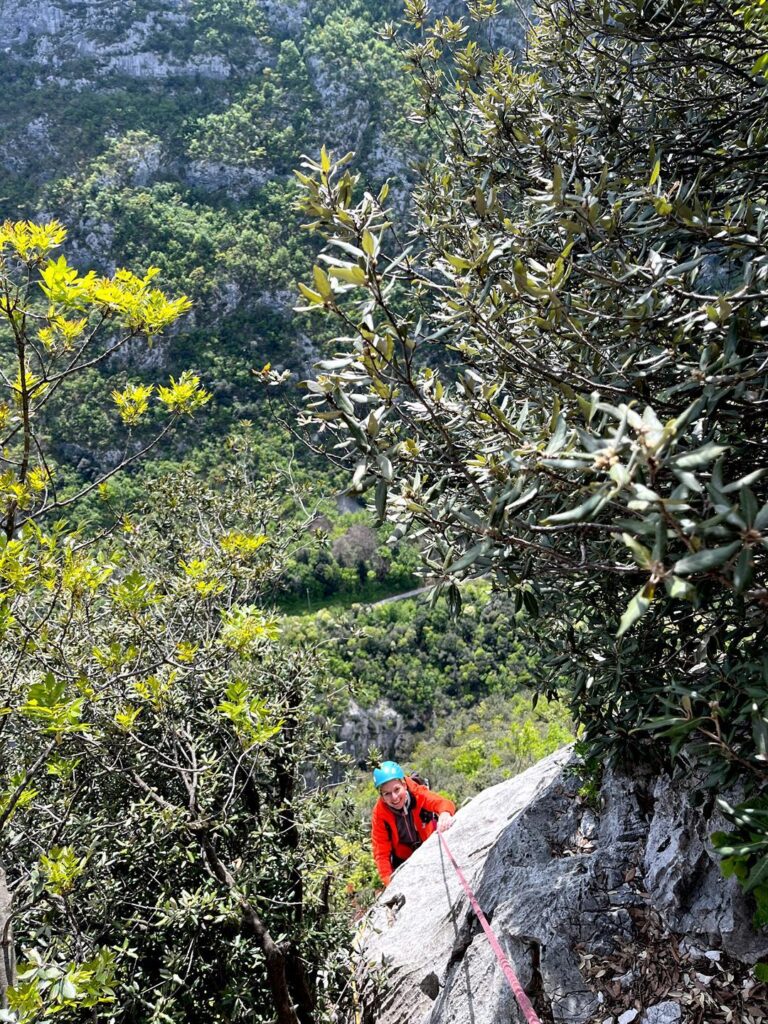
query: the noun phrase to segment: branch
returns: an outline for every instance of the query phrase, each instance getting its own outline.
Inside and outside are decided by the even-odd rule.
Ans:
[[[0,816],[0,831],[3,827],[13,813],[21,797],[38,770],[40,769],[57,746],[57,741],[55,738],[44,750],[38,758],[29,769],[25,772],[23,780],[17,787]]]

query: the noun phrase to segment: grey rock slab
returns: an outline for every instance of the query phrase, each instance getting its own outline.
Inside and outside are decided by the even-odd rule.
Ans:
[[[338,738],[343,750],[357,761],[362,763],[370,747],[375,747],[382,752],[385,758],[394,758],[401,742],[405,729],[404,719],[392,706],[382,699],[371,707],[364,708],[354,700],[350,700],[338,732]]]
[[[566,747],[520,775],[487,790],[463,807],[446,839],[521,982],[535,1004],[558,1024],[583,1024],[598,1019],[602,1003],[581,972],[581,955],[607,956],[628,943],[643,940],[635,925],[653,911],[681,948],[710,950],[713,959],[721,948],[750,963],[768,947],[768,935],[751,929],[751,910],[741,892],[723,880],[707,837],[721,823],[690,802],[690,780],[654,776],[641,765],[632,776],[606,770],[599,796],[599,809],[587,807],[578,796],[579,782],[567,769],[571,755]],[[486,1024],[522,1021],[498,964],[436,835],[403,864],[366,920],[358,939],[360,990],[365,1024]],[[676,1024],[678,1007],[673,1002],[631,1012],[636,1024]],[[629,974],[620,981],[631,985]]]
[[[491,953],[485,935],[479,932],[474,938],[452,973],[449,985],[442,986],[431,1012],[423,1018],[427,1022],[438,1021],[442,1024],[464,1024],[468,1017],[475,1024],[495,1024],[499,1021],[517,1020],[517,1004],[513,993],[495,957]],[[528,984],[531,978],[531,969],[523,954],[523,961],[517,960],[521,983]],[[510,946],[504,952],[511,963],[518,959]]]
[[[435,834],[395,873],[391,883],[367,918],[358,943],[369,981],[367,1003],[368,1020],[399,1024],[431,1018],[434,986],[430,979],[433,974],[442,989],[454,964],[463,958],[471,943],[476,924],[458,880]],[[500,834],[560,778],[561,769],[571,756],[570,748],[557,752],[514,779],[514,788],[507,782],[487,789],[457,813],[456,824],[445,836],[470,885],[482,890],[477,881]],[[469,996],[460,978],[455,991],[457,1003],[465,1007]],[[374,978],[378,978],[386,991],[383,1002],[376,1000]],[[445,1005],[453,1001],[442,996],[443,1013],[454,1012]],[[532,844],[529,854],[535,856],[537,843]]]
[[[755,933],[751,926],[752,908],[735,879],[724,879],[719,867],[719,857],[709,841],[709,835],[719,828],[727,830],[727,823],[722,819],[705,817],[692,803],[685,787],[673,783],[667,775],[661,775],[653,787],[654,809],[647,836],[643,864],[646,886],[655,907],[661,911],[668,926],[707,947],[714,945],[741,959],[756,960],[768,953],[768,933]]]

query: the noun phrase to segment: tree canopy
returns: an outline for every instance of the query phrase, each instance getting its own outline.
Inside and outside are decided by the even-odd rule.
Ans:
[[[564,680],[593,755],[660,751],[646,742],[652,732],[699,766],[701,781],[718,789],[738,777],[752,795],[743,808],[728,808],[743,841],[726,848],[768,920],[768,811],[763,801],[768,753],[768,662],[765,657],[768,504],[764,478],[768,389],[765,309],[768,273],[768,90],[759,66],[765,35],[728,4],[561,0],[538,5],[523,62],[470,40],[466,21],[430,17],[423,2],[406,4],[416,41],[400,41],[424,99],[420,116],[443,141],[442,155],[428,166],[416,194],[416,217],[407,239],[399,234],[386,208],[386,190],[357,197],[348,157],[304,162],[302,208],[327,242],[310,284],[301,286],[304,309],[328,314],[339,321],[338,357],[322,363],[308,387],[308,422],[327,436],[332,455],[353,468],[352,490],[374,489],[377,512],[422,545],[426,570],[457,607],[460,580],[486,574],[516,594],[530,638],[540,646],[539,689],[553,694]],[[493,18],[497,4],[468,3],[471,19]]]
[[[141,278],[123,269],[108,278],[78,271],[54,251],[65,238],[60,224],[5,223],[0,230],[0,386],[5,387],[0,558],[0,1017],[21,1024],[107,1012],[111,1019],[183,1021],[204,1010],[208,1020],[275,1020],[289,1024],[313,1020],[318,1007],[335,993],[334,960],[345,925],[331,911],[335,824],[322,792],[309,797],[304,777],[320,778],[337,751],[318,705],[316,658],[301,644],[283,645],[264,598],[278,573],[292,532],[280,523],[280,501],[270,484],[251,480],[245,444],[232,439],[226,482],[208,488],[183,470],[155,480],[153,491],[131,516],[119,516],[106,536],[76,530],[59,515],[150,448],[180,419],[205,405],[209,396],[191,372],[166,385],[132,384],[93,396],[125,424],[125,449],[106,472],[75,493],[60,487],[50,445],[72,423],[60,393],[129,343],[153,338],[190,306],[186,297],[171,299],[153,285],[155,270]],[[168,418],[162,426],[142,435],[155,393]]]
[[[0,846],[12,896],[16,941],[24,956],[8,972],[7,1004],[20,1022],[77,1018],[84,1008],[100,1007],[114,1019],[185,1021],[203,1009],[209,1020],[276,1020],[288,1024],[314,1020],[323,1002],[335,996],[335,957],[344,955],[346,924],[332,909],[337,824],[326,793],[308,791],[305,780],[322,778],[340,758],[322,709],[317,660],[307,645],[280,642],[278,625],[259,604],[279,566],[288,531],[275,536],[277,502],[268,489],[234,468],[229,486],[217,492],[181,473],[159,482],[154,495],[111,545],[94,548],[66,531],[39,529],[19,547],[35,574],[16,589],[0,643],[5,685],[0,754],[7,773],[0,794]]]

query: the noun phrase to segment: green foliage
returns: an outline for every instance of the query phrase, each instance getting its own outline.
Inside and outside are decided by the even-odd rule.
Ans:
[[[600,794],[603,778],[604,764],[595,757],[591,756],[583,743],[577,742],[575,746],[575,751],[579,758],[572,770],[573,774],[578,778],[581,784],[578,794],[581,799],[595,810],[599,810]]]
[[[7,541],[0,552],[0,657],[4,663],[0,845],[21,907],[18,939],[31,952],[21,968],[12,1006],[23,1020],[107,1015],[112,1019],[245,1019],[271,1017],[264,949],[254,937],[266,919],[289,962],[303,1018],[319,971],[332,995],[335,965],[326,954],[347,936],[332,913],[333,819],[321,796],[307,798],[296,765],[310,768],[330,730],[313,742],[304,730],[304,696],[318,724],[311,654],[284,649],[264,600],[277,586],[279,550],[266,522],[246,523],[154,463],[144,476],[121,472],[176,420],[186,417],[169,456],[222,481],[221,454],[235,451],[230,431],[253,434],[249,455],[254,473],[293,461],[292,475],[306,484],[311,459],[293,460],[283,390],[269,402],[251,368],[304,361],[307,341],[290,319],[291,285],[316,243],[300,233],[288,167],[329,128],[356,135],[370,151],[370,173],[381,180],[420,130],[406,120],[416,94],[374,29],[398,4],[313,4],[290,41],[257,0],[193,2],[180,13],[139,0],[131,5],[106,5],[90,35],[102,53],[119,53],[127,36],[158,60],[167,78],[132,77],[71,45],[78,29],[50,37],[56,76],[38,73],[38,34],[0,55],[6,102],[1,119],[11,155],[0,170],[0,190],[11,209],[51,211],[69,225],[73,248],[98,269],[89,275],[70,258],[28,268],[33,290],[12,309],[6,290],[7,341],[18,340],[19,315],[44,332],[23,340],[31,360],[66,363],[102,315],[105,327],[71,376],[12,369],[13,344],[2,367],[10,388],[6,457],[17,461],[18,397],[45,396],[45,408],[24,437],[34,464],[3,478]],[[351,523],[329,540],[334,594],[381,586],[387,592],[412,579],[413,549],[376,547],[362,554]],[[122,541],[97,552],[61,525],[17,530],[19,523],[64,507],[82,522],[104,526],[150,492],[158,503],[139,517],[122,518]],[[156,291],[154,266],[170,288],[190,294],[196,311],[182,326],[176,319],[185,305]],[[210,442],[186,416],[207,403]],[[149,350],[140,342],[174,323],[170,340]],[[354,56],[356,80],[343,88],[335,79]],[[181,492],[199,511],[192,530]],[[157,365],[173,378],[165,388],[155,383]],[[142,270],[111,274],[120,260]],[[287,502],[269,506],[269,515],[284,516]],[[220,78],[205,77],[208,66],[225,69]],[[162,501],[174,507],[159,526]]]
[[[293,41],[287,40],[280,45],[276,67],[264,69],[261,80],[249,86],[239,100],[220,113],[208,115],[199,122],[189,145],[189,153],[192,158],[212,160],[236,167],[251,168],[266,164],[284,172],[290,169],[291,162],[306,140],[307,129],[312,117],[313,91],[304,58]]]
[[[67,210],[69,218],[89,223],[111,224],[111,243],[133,262],[151,262],[161,268],[165,281],[188,290],[195,303],[195,319],[154,357],[178,380],[190,365],[212,395],[203,425],[192,424],[183,436],[173,437],[165,459],[189,459],[192,447],[209,448],[208,465],[224,458],[220,443],[213,452],[216,437],[226,437],[240,423],[247,420],[256,445],[270,452],[265,471],[292,463],[303,469],[314,462],[307,452],[294,453],[296,443],[280,420],[289,419],[284,387],[267,394],[251,369],[269,363],[279,367],[299,359],[287,310],[292,282],[302,266],[307,243],[299,236],[296,214],[291,208],[295,187],[278,182],[267,185],[247,209],[203,202],[167,181],[138,187],[118,177],[126,174],[124,158],[118,146],[98,161],[86,181],[71,179],[50,186],[49,203]],[[78,431],[75,439],[57,438],[56,452],[62,473],[78,477],[98,471],[105,461],[101,451],[119,449],[123,440],[123,425],[114,417],[107,417],[94,401],[93,389],[100,393],[103,382],[95,368],[89,380],[73,378],[52,399],[57,410],[66,409]],[[128,389],[127,415],[134,416],[135,400],[156,378],[148,362],[137,366],[134,361],[114,367],[110,385],[120,395]],[[126,480],[117,486],[127,493],[133,485]],[[102,515],[98,504],[90,508],[93,516]],[[152,423],[152,400],[145,424]],[[136,142],[139,149],[158,141]],[[315,468],[317,479],[328,472]]]
[[[343,833],[337,837],[335,857],[333,861],[333,868],[338,877],[343,880],[345,892],[351,904],[352,913],[356,916],[362,913],[370,906],[382,886],[372,855],[370,839],[370,824],[363,812],[357,819],[357,828],[351,827],[349,823]]]
[[[459,580],[488,574],[529,612],[520,632],[540,655],[535,672],[539,692],[553,696],[567,677],[570,706],[592,756],[668,758],[683,751],[702,765],[706,785],[717,790],[736,780],[758,795],[765,790],[768,499],[764,471],[768,388],[764,362],[768,261],[766,80],[752,72],[765,44],[723,9],[691,4],[660,8],[580,0],[554,0],[544,6],[523,63],[477,47],[460,23],[427,23],[414,3],[411,20],[422,36],[402,44],[423,96],[422,115],[445,144],[415,193],[419,219],[406,250],[393,230],[385,194],[354,197],[359,184],[347,157],[306,160],[300,176],[305,215],[327,244],[310,283],[300,288],[304,309],[339,321],[338,356],[308,383],[308,421],[345,457],[358,487],[372,491],[377,514],[420,543],[426,566],[455,608],[460,604]]]
[[[194,50],[198,52],[219,54],[239,64],[254,59],[261,45],[268,41],[267,26],[261,6],[256,0],[193,0],[192,9],[191,37],[194,41]]]
[[[444,600],[432,606],[425,600],[407,599],[370,607],[357,606],[338,616],[324,610],[312,617],[285,623],[291,635],[327,646],[326,666],[334,688],[343,696],[350,692],[367,705],[384,696],[406,715],[422,715],[463,702],[471,706],[488,694],[512,695],[529,686],[536,656],[529,656],[514,638],[516,614],[512,603],[490,599],[486,587],[467,588],[468,599],[461,617],[453,618]]]
[[[334,602],[371,602],[418,587],[419,580],[415,573],[418,563],[418,554],[414,547],[406,543],[387,543],[389,531],[372,527],[368,512],[338,514],[322,507],[320,513],[307,528],[304,543],[287,559],[276,596],[283,610],[300,614],[310,612],[314,609],[333,606]]]
[[[59,737],[66,733],[85,730],[87,726],[82,722],[83,698],[70,698],[64,681],[55,679],[52,673],[48,672],[40,682],[33,683],[29,688],[23,702],[17,707],[17,713],[24,717],[38,722],[44,731]],[[13,709],[5,708],[5,712],[10,713]]]
[[[44,886],[47,892],[57,895],[63,895],[70,892],[73,888],[76,880],[84,871],[87,863],[87,858],[78,858],[72,847],[53,847],[48,854],[43,854],[39,860],[39,866],[40,872],[44,879]]]
[[[426,153],[429,143],[415,116],[417,107],[416,92],[410,79],[402,73],[402,63],[397,52],[382,36],[387,34],[381,21],[382,16],[400,16],[399,4],[380,4],[374,12],[368,2],[336,6],[327,5],[307,41],[307,57],[323,68],[325,76],[334,83],[333,101],[338,116],[340,108],[361,121],[361,135],[359,148],[371,180],[378,183],[386,176],[379,163],[389,164],[394,155],[409,165],[417,154]],[[381,140],[376,140],[376,130],[381,133]],[[302,152],[312,151],[306,144]]]
[[[766,32],[768,25],[768,5],[765,0],[751,0],[739,7],[737,13],[743,17],[745,29],[755,40],[758,46],[764,50],[757,58],[752,68],[753,74],[762,74],[768,78],[768,51],[765,40]]]
[[[241,680],[234,680],[226,689],[226,699],[219,704],[217,708],[231,723],[244,745],[265,743],[279,733],[283,726],[283,720],[274,721],[267,703],[262,699],[254,695],[246,683]]]
[[[300,1019],[277,1009],[292,998],[308,1020],[336,995],[337,952],[348,939],[345,923],[332,908],[337,897],[332,868],[337,827],[326,794],[305,788],[304,772],[321,776],[329,760],[338,761],[332,730],[322,713],[316,655],[310,647],[284,643],[264,601],[292,536],[280,523],[270,484],[252,487],[245,473],[231,468],[228,487],[217,492],[180,473],[161,481],[136,520],[124,521],[121,535],[100,550],[63,530],[29,529],[19,545],[34,570],[34,583],[4,593],[12,612],[0,648],[6,703],[0,749],[4,772],[14,780],[0,800],[0,853],[12,872],[15,898],[26,910],[15,923],[17,941],[32,959],[20,971],[10,1002],[24,1021],[108,1002],[111,1020],[133,1021],[137,1015],[182,1022],[204,1009],[210,1021]],[[267,964],[277,941],[279,969]]]
[[[447,794],[459,805],[484,789],[512,777],[574,739],[567,709],[563,705],[541,699],[532,710],[530,694],[520,693],[513,696],[495,693],[469,708],[457,707],[439,721],[429,737],[418,741],[408,759],[413,767],[428,778],[432,786]]]
[[[8,993],[9,1008],[18,1024],[30,1024],[55,1017],[59,1019],[69,1010],[93,1009],[103,1004],[108,1006],[114,1002],[115,962],[112,952],[103,948],[92,958],[77,964],[61,965],[44,961],[35,949],[27,952],[27,961],[19,965],[17,984]]]
[[[755,901],[754,926],[760,928],[768,926],[768,836],[768,800],[761,798],[747,801],[734,807],[720,800],[721,808],[734,825],[733,831],[727,834],[721,832],[713,834],[712,842],[723,858],[722,863],[723,872],[726,877],[735,876],[746,892],[751,893]]]

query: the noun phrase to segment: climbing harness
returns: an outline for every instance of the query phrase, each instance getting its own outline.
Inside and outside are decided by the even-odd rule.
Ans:
[[[442,833],[438,831],[438,836],[478,919],[524,1016],[529,1024],[541,1024],[540,1019],[534,1010],[515,973],[506,957],[497,937],[488,922],[470,886],[455,859]]]

